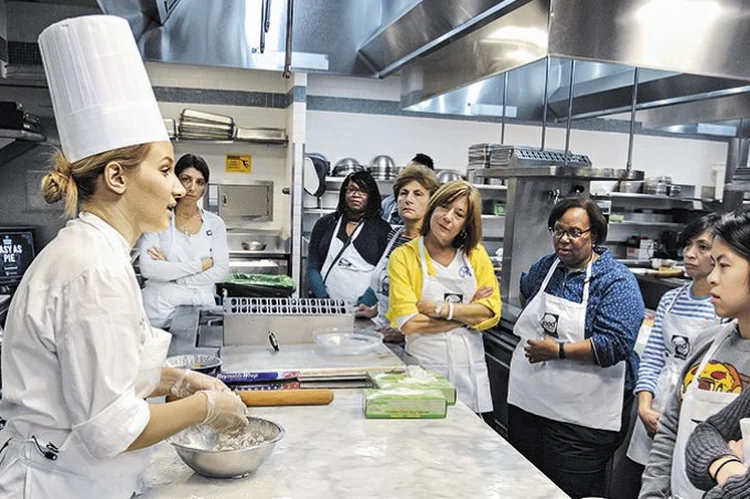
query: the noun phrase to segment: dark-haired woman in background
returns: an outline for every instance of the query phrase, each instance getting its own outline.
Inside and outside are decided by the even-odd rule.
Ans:
[[[142,275],[149,280],[143,290],[144,307],[153,327],[170,328],[176,306],[187,305],[210,307],[215,305],[214,283],[225,281],[229,273],[229,257],[225,224],[219,216],[201,209],[198,204],[204,193],[210,177],[208,165],[202,157],[186,153],[175,164],[175,173],[185,189],[186,195],[178,200],[169,228],[160,233],[144,233],[139,243],[140,253],[139,263]]]
[[[717,423],[722,417],[710,418],[748,390],[750,371],[750,208],[741,208],[722,216],[713,229],[715,234],[711,254],[715,265],[708,277],[712,302],[719,317],[738,319],[707,330],[697,339],[693,355],[687,360],[679,378],[679,386],[672,393],[663,412],[644,474],[640,497],[652,499],[670,497],[692,499],[704,497],[747,497],[747,479],[740,463],[732,462],[724,463],[734,452],[727,449],[726,444],[716,447],[716,436],[710,437],[712,427],[718,429]],[[717,488],[705,496],[703,491],[719,484]],[[708,419],[710,424],[696,428],[698,424]],[[727,439],[736,437],[726,434]]]
[[[667,398],[676,385],[685,362],[692,354],[692,349],[698,336],[707,329],[720,323],[720,318],[716,315],[709,293],[711,286],[707,279],[714,267],[711,257],[711,250],[714,237],[712,227],[719,219],[719,215],[711,214],[693,221],[680,233],[679,246],[683,251],[686,274],[692,278],[692,283],[669,291],[663,295],[658,305],[653,327],[642,355],[638,373],[638,380],[634,391],[638,400],[638,416],[627,454],[630,459],[643,466],[647,464],[652,442]]]
[[[638,359],[633,349],[644,314],[643,301],[634,276],[605,249],[599,247],[606,239],[608,223],[594,201],[581,198],[571,198],[559,202],[551,211],[548,222],[555,252],[540,259],[521,277],[520,291],[527,304],[515,324],[514,333],[521,338],[512,358],[509,387],[509,442],[571,497],[603,496],[606,464],[624,438],[627,431]]]
[[[308,249],[307,275],[308,285],[313,296],[320,298],[342,299],[352,304],[356,304],[368,288],[371,281],[371,275],[386,247],[390,226],[380,218],[381,197],[376,182],[368,172],[360,171],[351,174],[342,182],[338,206],[334,213],[326,215],[317,221],[313,228]]]

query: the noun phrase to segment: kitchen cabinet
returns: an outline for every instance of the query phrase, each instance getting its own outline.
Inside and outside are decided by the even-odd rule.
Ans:
[[[498,433],[506,439],[508,432],[508,406],[507,401],[510,364],[514,350],[520,339],[512,334],[512,326],[501,322],[498,326],[484,333],[484,343],[486,360],[489,374],[491,393],[493,404],[493,411],[487,423]]]

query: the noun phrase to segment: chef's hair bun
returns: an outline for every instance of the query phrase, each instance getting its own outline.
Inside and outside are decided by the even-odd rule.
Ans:
[[[45,201],[50,204],[56,203],[65,198],[66,212],[69,212],[68,207],[71,204],[74,215],[77,203],[77,189],[75,183],[72,178],[72,165],[61,151],[55,151],[53,158],[53,163],[46,175],[42,179],[41,186]]]

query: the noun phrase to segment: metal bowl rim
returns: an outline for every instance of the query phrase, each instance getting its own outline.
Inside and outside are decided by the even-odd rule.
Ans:
[[[173,437],[169,437],[166,442],[179,449],[193,452],[197,452],[214,455],[215,454],[228,455],[248,452],[265,448],[277,444],[285,435],[285,431],[283,427],[276,422],[262,418],[246,416],[248,420],[257,420],[266,422],[271,424],[279,430],[279,434],[274,438],[256,446],[250,447],[244,449],[230,450],[209,450],[186,446],[172,441]]]
[[[222,359],[216,355],[206,354],[182,354],[169,357],[165,360],[166,367],[182,368],[190,370],[201,369],[211,369],[220,367],[223,363]],[[170,362],[174,362],[175,359],[184,358],[196,358],[200,357],[206,357],[212,362],[198,367],[185,367],[181,364],[175,365],[171,365]]]

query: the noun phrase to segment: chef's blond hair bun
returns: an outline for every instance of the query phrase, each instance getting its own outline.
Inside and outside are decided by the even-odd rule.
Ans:
[[[73,205],[73,214],[75,214],[75,208],[77,204],[77,189],[74,182],[72,182],[72,165],[61,151],[56,151],[53,156],[53,164],[47,173],[42,179],[41,186],[45,201],[50,204],[66,199],[65,213],[70,215],[68,207],[69,203]]]
[[[53,156],[51,166],[41,183],[41,187],[46,203],[53,204],[65,198],[64,213],[71,218],[76,215],[79,201],[85,201],[89,199],[95,194],[97,177],[103,172],[106,165],[112,162],[116,162],[125,169],[137,168],[145,159],[150,149],[150,144],[146,143],[108,151],[87,157],[73,163],[69,161],[62,151],[56,151]]]

